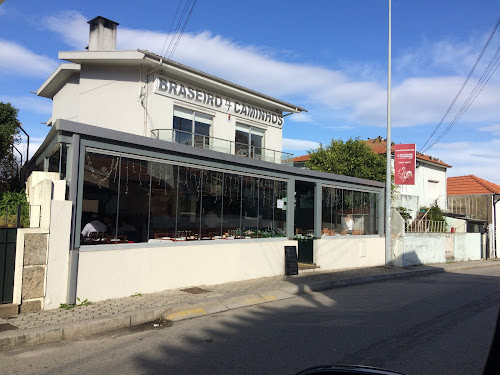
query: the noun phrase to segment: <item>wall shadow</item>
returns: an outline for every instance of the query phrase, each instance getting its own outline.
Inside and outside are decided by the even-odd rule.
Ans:
[[[454,273],[443,278],[438,275],[367,284],[303,295],[293,299],[274,302],[174,323],[172,327],[156,332],[158,345],[153,352],[139,351],[132,359],[137,373],[150,374],[292,374],[315,365],[340,363],[359,364],[386,368],[410,374],[439,373],[443,374],[468,373],[480,373],[487,357],[500,300],[500,284],[497,277]],[[460,339],[449,340],[449,332],[463,325],[465,329]],[[476,325],[477,318],[483,323],[471,335],[467,327]],[[437,357],[429,357],[429,351],[434,352]],[[469,337],[475,345],[467,345]],[[468,355],[460,355],[465,350]],[[468,301],[465,295],[472,296]],[[448,343],[444,348],[442,342]]]

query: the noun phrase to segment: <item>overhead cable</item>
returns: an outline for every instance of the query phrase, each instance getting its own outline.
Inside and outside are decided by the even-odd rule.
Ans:
[[[482,49],[473,66],[455,97],[442,118],[427,140],[421,148],[419,152],[424,152],[431,148],[436,142],[432,143],[433,144],[425,149],[424,148],[429,142],[442,124],[445,119],[455,104],[458,98],[461,94],[475,70],[482,57],[493,37],[497,29],[500,24],[500,17],[496,23],[485,44]],[[441,135],[439,139],[443,138]]]

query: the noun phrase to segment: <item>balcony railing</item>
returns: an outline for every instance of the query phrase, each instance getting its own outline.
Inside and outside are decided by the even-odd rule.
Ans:
[[[247,157],[280,164],[293,165],[293,154],[240,143],[219,138],[172,129],[156,129],[151,131],[151,136],[156,139],[179,143],[195,147],[208,149],[214,151],[226,153],[243,157]]]

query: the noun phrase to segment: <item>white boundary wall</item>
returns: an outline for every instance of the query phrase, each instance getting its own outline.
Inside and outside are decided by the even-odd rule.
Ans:
[[[350,236],[345,238],[340,237],[326,238],[319,239],[314,241],[314,258],[317,265],[321,267],[321,270],[330,270],[369,267],[380,266],[385,265],[385,237],[376,236],[364,237],[365,236],[356,237]]]
[[[402,254],[398,254],[403,260],[402,266],[408,266],[422,264],[445,263],[448,261],[468,261],[481,259],[481,234],[476,233],[405,233],[404,237],[397,238],[401,246],[402,243]]]
[[[192,243],[165,243],[143,245],[139,244],[115,245],[102,245],[82,247],[79,254],[77,297],[83,300],[87,298],[94,302],[114,298],[128,297],[136,293],[152,293],[166,290],[192,286],[211,285],[229,282],[283,275],[285,270],[284,246],[297,246],[297,241],[283,239],[255,240],[220,240]]]

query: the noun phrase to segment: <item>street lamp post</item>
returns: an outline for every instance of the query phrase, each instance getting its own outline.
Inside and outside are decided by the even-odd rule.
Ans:
[[[387,147],[386,152],[386,185],[385,189],[386,195],[385,244],[386,264],[389,265],[392,259],[391,240],[391,166],[391,0],[389,0],[388,39],[388,65],[387,110],[387,138],[386,143]]]

